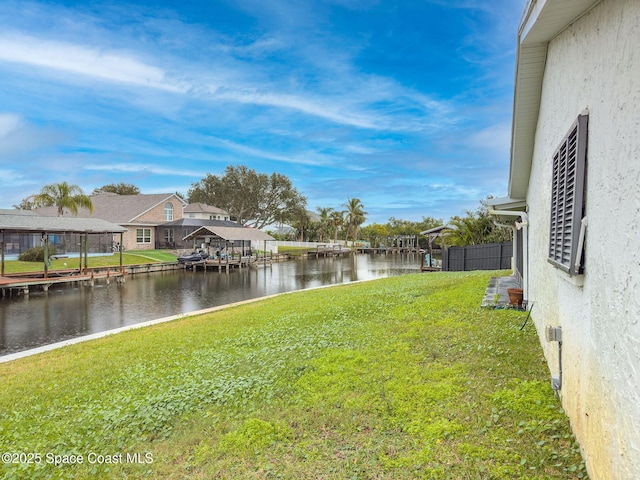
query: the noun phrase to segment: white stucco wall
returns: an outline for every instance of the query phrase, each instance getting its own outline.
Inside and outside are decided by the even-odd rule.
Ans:
[[[604,0],[549,43],[529,190],[527,196],[530,217],[529,300],[535,302],[532,312],[552,374],[557,374],[558,344],[545,342],[544,331],[545,325],[561,325],[563,330],[563,372],[562,401],[582,448],[592,479],[639,479],[640,475],[640,29],[640,0]],[[589,113],[587,171],[587,213],[589,221],[586,251],[586,270],[582,287],[548,263],[549,217],[551,193],[552,155],[576,118],[586,108]]]

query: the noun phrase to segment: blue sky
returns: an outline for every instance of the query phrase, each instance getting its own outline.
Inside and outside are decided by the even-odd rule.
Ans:
[[[42,1],[0,1],[0,208],[10,208],[46,184],[66,181],[81,186],[87,193],[107,183],[134,183],[144,193],[183,192],[208,173],[221,174],[227,165],[245,165],[260,172],[285,174],[308,200],[308,208],[325,207],[339,208],[351,196],[362,200],[370,222],[385,223],[390,217],[419,221],[424,215],[446,219],[476,208],[487,195],[501,196],[506,191],[517,27],[526,0],[321,0],[315,1],[263,0],[128,2]]]

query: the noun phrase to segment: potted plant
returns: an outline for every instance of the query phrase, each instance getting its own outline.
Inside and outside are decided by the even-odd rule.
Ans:
[[[509,301],[510,305],[521,307],[523,302],[523,289],[521,288],[508,288],[507,291],[509,297]]]

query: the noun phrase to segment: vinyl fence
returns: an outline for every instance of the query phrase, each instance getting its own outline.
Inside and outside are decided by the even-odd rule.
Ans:
[[[497,243],[459,247],[448,247],[442,254],[442,259],[443,271],[461,271],[484,270],[493,270],[508,269],[512,268],[512,263],[513,246],[512,242],[505,242],[503,243]]]

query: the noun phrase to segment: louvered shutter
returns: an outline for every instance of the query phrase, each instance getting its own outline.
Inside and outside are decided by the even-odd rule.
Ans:
[[[571,275],[582,273],[582,265],[576,270],[576,259],[581,258],[582,252],[577,252],[581,223],[584,213],[584,194],[586,163],[587,131],[588,115],[580,115],[553,155],[553,167],[550,230],[549,261],[556,266]]]

